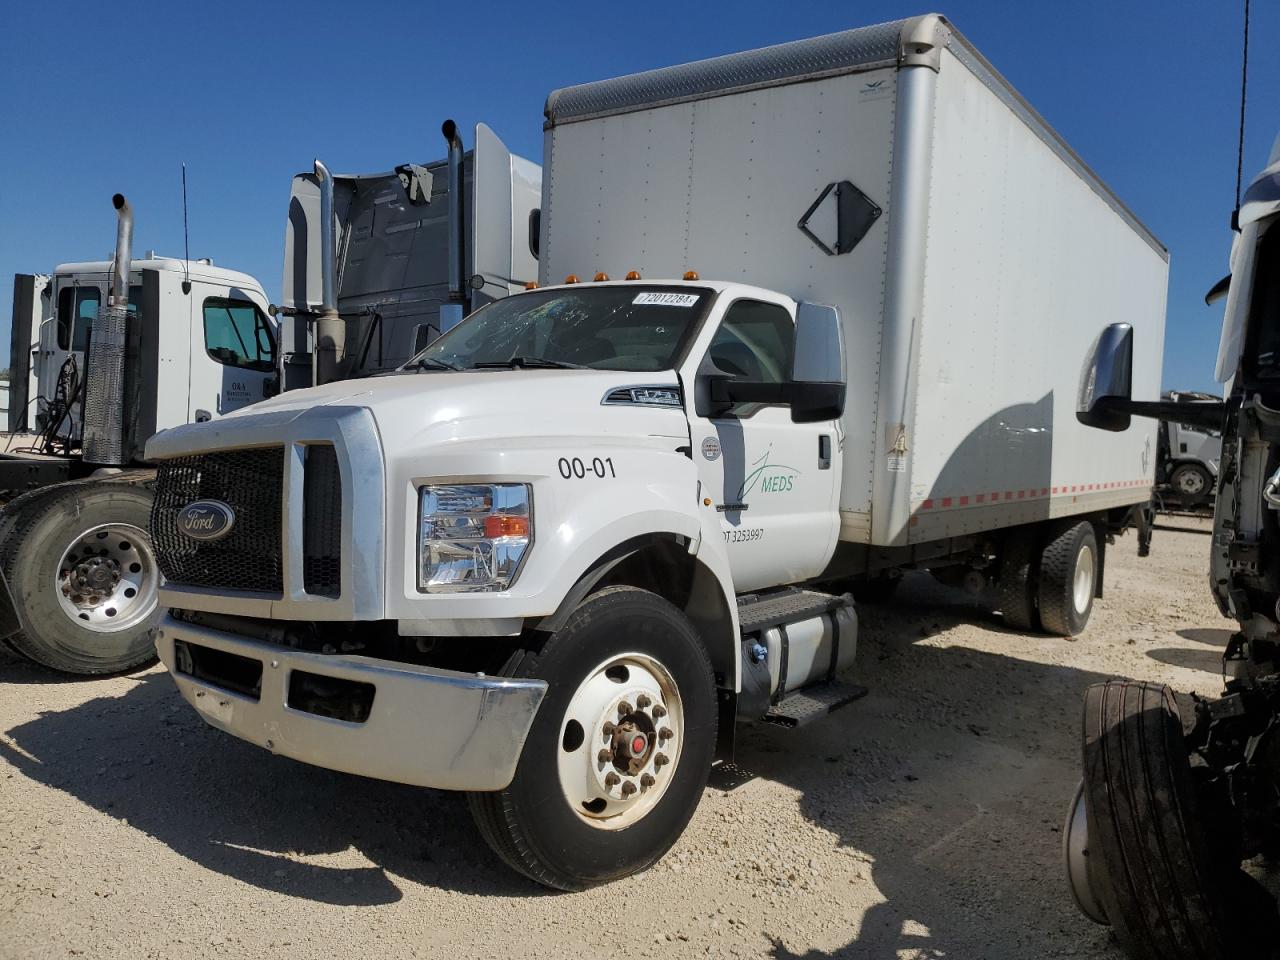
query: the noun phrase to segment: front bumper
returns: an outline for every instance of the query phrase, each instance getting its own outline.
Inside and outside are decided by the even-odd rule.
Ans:
[[[321,767],[384,780],[450,790],[499,790],[509,785],[530,727],[547,688],[543,680],[492,678],[358,656],[307,653],[179,621],[167,614],[157,635],[157,651],[184,697],[211,726],[279,754]],[[359,722],[320,715],[290,704],[291,676],[296,671],[319,678],[372,686],[373,690],[366,718]],[[177,644],[233,655],[239,672],[261,670],[256,691],[241,683],[241,690],[187,672],[178,664]]]

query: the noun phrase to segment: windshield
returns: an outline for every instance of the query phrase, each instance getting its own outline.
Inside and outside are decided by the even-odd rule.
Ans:
[[[528,292],[493,302],[479,310],[414,357],[404,369],[512,367],[582,367],[605,370],[655,371],[673,368],[715,295],[709,289],[684,286],[665,287],[630,283],[624,286],[589,286]]]

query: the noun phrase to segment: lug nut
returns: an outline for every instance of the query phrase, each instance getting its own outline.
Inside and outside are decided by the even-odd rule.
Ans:
[[[647,788],[652,787],[656,781],[652,775],[648,773],[644,773],[640,778],[641,786]]]
[[[605,783],[607,787],[612,787],[618,784],[621,779],[617,773],[612,771],[605,777]]]
[[[638,696],[636,703],[638,709],[643,710],[647,709],[652,703],[650,697],[644,694]]]
[[[667,715],[667,709],[660,703],[654,706],[652,712],[654,717],[659,719]]]
[[[624,716],[633,712],[632,706],[628,700],[622,700],[618,705],[617,709],[619,716]]]
[[[665,741],[669,739],[674,735],[672,730],[668,727],[664,727],[659,730],[658,734],[660,741]]]
[[[630,796],[636,792],[637,790],[636,784],[628,780],[622,784],[621,791],[624,797]]]
[[[602,725],[602,732],[605,737],[610,737],[613,733],[615,729],[615,725],[611,722],[607,721]]]
[[[670,762],[668,758],[665,754],[659,753],[654,756],[654,763],[656,767],[661,767]]]
[[[612,759],[612,752],[607,749],[601,749],[598,754],[597,760],[601,763],[609,763]]]

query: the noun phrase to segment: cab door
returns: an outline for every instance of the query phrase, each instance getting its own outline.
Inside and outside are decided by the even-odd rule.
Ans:
[[[263,399],[272,394],[275,381],[275,341],[273,329],[261,307],[240,290],[197,282],[192,295],[192,320],[190,362],[189,422],[199,422],[221,416]]]
[[[736,590],[743,592],[808,579],[823,571],[834,550],[839,527],[837,498],[841,480],[836,421],[801,424],[792,423],[789,407],[781,404],[739,403],[725,412],[706,416],[690,410],[692,454],[698,467],[704,508],[717,511]],[[697,378],[723,374],[749,382],[782,383],[792,376],[794,324],[792,302],[761,297],[731,301],[697,365]]]

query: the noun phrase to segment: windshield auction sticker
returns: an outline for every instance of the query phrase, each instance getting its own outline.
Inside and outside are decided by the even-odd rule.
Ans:
[[[693,307],[698,301],[701,295],[670,292],[643,292],[636,295],[633,301],[633,305],[656,305],[678,307]]]

